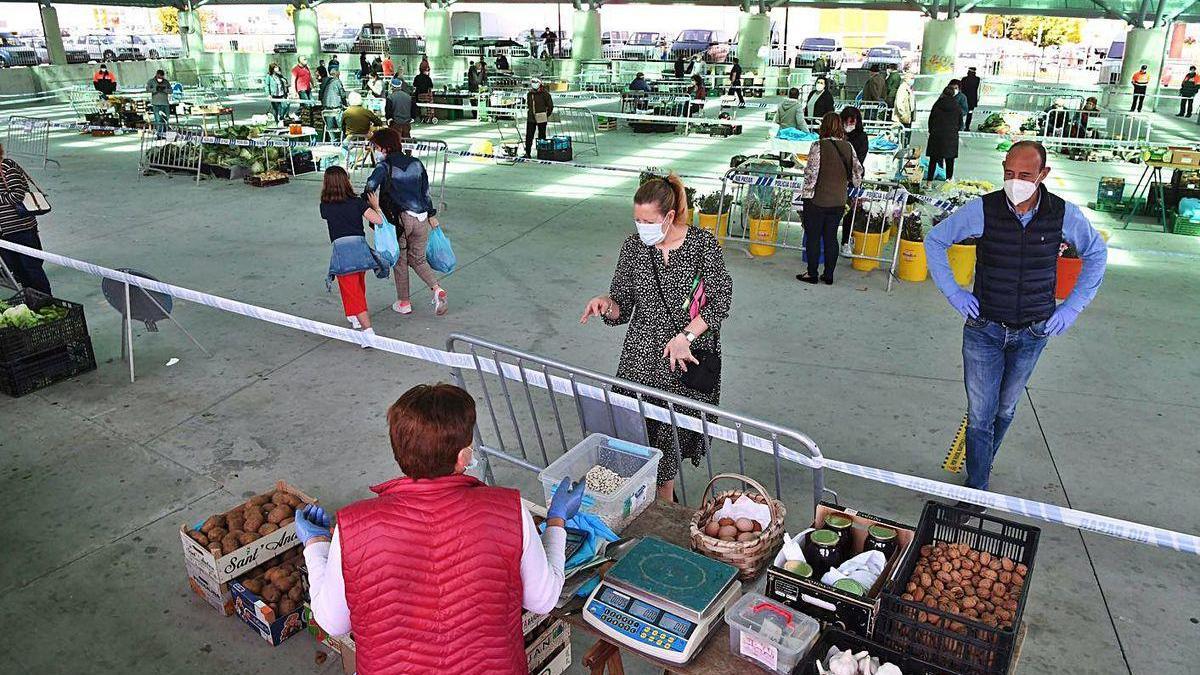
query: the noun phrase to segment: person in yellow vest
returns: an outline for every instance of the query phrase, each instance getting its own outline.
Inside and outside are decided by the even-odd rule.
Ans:
[[[1147,64],[1142,64],[1139,70],[1133,74],[1131,81],[1133,89],[1133,95],[1130,112],[1141,112],[1150,79]]]
[[[1200,73],[1197,73],[1196,66],[1191,66],[1183,78],[1180,87],[1180,110],[1176,116],[1190,118],[1193,113],[1193,105],[1195,97],[1200,90]]]

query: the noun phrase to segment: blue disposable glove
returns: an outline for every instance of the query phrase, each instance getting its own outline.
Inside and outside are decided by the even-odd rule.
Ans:
[[[1045,322],[1045,331],[1048,336],[1057,336],[1066,332],[1073,324],[1079,315],[1078,311],[1069,307],[1064,304],[1058,306],[1050,318]]]
[[[311,539],[317,537],[331,537],[330,527],[332,523],[330,517],[321,507],[311,504],[307,504],[301,509],[296,509],[294,519],[298,537],[304,545]]]
[[[560,518],[565,521],[575,516],[581,507],[586,485],[582,482],[574,483],[568,478],[564,477],[559,485],[552,498],[547,511],[547,518]]]
[[[979,307],[977,298],[971,293],[960,289],[948,298],[949,304],[966,319],[973,319],[979,317]]]

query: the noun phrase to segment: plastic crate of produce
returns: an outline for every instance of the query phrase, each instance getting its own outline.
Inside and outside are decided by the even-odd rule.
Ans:
[[[0,365],[0,391],[12,397],[20,397],[76,375],[96,369],[94,354],[90,340],[87,340]]]
[[[794,671],[795,675],[820,675],[816,664],[818,660],[824,662],[832,647],[836,647],[841,651],[849,651],[856,654],[865,651],[871,656],[879,659],[881,663],[891,663],[899,668],[906,675],[956,675],[951,671],[923,662],[864,637],[830,625],[821,635]]]
[[[1176,234],[1195,237],[1200,235],[1200,221],[1191,220],[1184,216],[1180,215],[1176,215],[1172,228],[1172,232]]]
[[[583,480],[588,471],[600,465],[621,477],[620,486],[608,495],[589,489],[583,499],[581,511],[595,515],[618,534],[655,499],[657,471],[662,454],[658,449],[632,443],[600,434],[591,434],[540,472],[538,477],[543,486],[547,505],[563,478],[568,476],[573,480]]]
[[[1111,177],[1102,177],[1099,181],[1097,195],[1097,202],[1118,203],[1124,199],[1125,180],[1123,178]]]
[[[64,317],[27,328],[20,328],[9,326],[0,327],[0,365],[43,352],[79,343],[90,343],[83,307],[79,304],[51,297],[34,289],[25,289],[4,300],[11,308],[24,303],[36,313],[51,307],[56,307],[66,311]]]
[[[573,151],[571,147],[563,149],[557,149],[546,147],[538,147],[536,151],[537,159],[558,162],[566,162],[573,160]]]
[[[919,660],[965,675],[991,675],[1007,672],[1016,640],[1033,570],[1040,529],[988,515],[978,515],[930,500],[924,509],[913,545],[891,585],[883,594],[872,637],[881,643]],[[918,563],[922,548],[940,543],[964,544],[980,555],[972,564],[981,568],[971,575],[989,579],[987,594],[971,585],[977,607],[985,607],[979,601],[994,601],[998,597],[995,587],[1004,583],[990,579],[989,570],[998,577],[1011,579],[1004,591],[1007,601],[1015,592],[1015,608],[1011,610],[1011,623],[1006,629],[977,619],[944,609],[945,605],[931,607],[921,601],[905,599],[908,584]],[[992,560],[1009,558],[1015,571],[1024,567],[1023,584],[1011,582],[1012,570],[993,570],[984,556]]]

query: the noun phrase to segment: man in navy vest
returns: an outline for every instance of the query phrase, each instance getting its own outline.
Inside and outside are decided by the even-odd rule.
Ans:
[[[1045,148],[1035,141],[1020,141],[1010,148],[1003,163],[1004,188],[968,203],[933,228],[925,239],[929,270],[939,289],[965,320],[962,349],[968,408],[966,451],[967,487],[986,491],[993,462],[1038,359],[1049,338],[1064,333],[1093,298],[1102,282],[1107,256],[1105,243],[1077,206],[1048,191],[1044,183],[1049,170]],[[968,238],[978,238],[973,293],[958,287],[947,259],[948,246]],[[1063,303],[1055,305],[1056,267],[1061,245],[1069,242],[1076,247],[1084,264],[1074,289]],[[981,513],[984,507],[960,502],[959,506]]]

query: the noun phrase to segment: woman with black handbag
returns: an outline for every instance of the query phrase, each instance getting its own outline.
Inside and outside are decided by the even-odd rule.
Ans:
[[[680,178],[674,175],[651,179],[640,187],[634,197],[634,223],[638,233],[628,237],[623,244],[608,294],[590,299],[580,322],[597,315],[610,327],[629,323],[618,367],[617,377],[710,404],[719,405],[721,359],[720,326],[729,314],[734,287],[723,261],[723,250],[714,235],[688,224],[685,188]],[[671,500],[682,457],[698,465],[707,445],[701,434],[679,428],[677,452],[675,428],[669,424],[647,420],[647,432],[651,445],[663,451],[657,479],[659,499]],[[678,406],[676,413],[699,418],[699,411]],[[646,398],[646,404],[666,406],[662,400]]]
[[[863,169],[851,144],[847,141],[842,119],[837,113],[830,112],[823,117],[818,133],[820,139],[810,147],[801,194],[803,201],[803,223],[806,245],[807,272],[795,276],[800,281],[814,285],[821,281],[831,286],[838,256],[837,229],[846,207],[849,186],[860,186]],[[823,274],[818,278],[818,266],[823,256],[824,262]]]
[[[34,192],[30,190],[31,180],[26,172],[13,160],[4,156],[4,147],[0,144],[0,237],[5,241],[41,250],[41,244],[37,228],[36,214],[50,211],[44,196],[34,183]],[[26,288],[33,288],[50,296],[51,288],[41,259],[28,256],[5,249],[0,249],[0,258],[9,269],[17,283]]]

